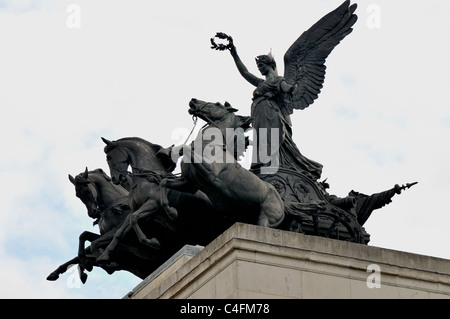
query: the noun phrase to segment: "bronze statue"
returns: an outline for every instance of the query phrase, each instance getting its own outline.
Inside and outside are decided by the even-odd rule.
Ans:
[[[229,216],[235,221],[248,222],[267,227],[276,227],[284,220],[284,205],[281,197],[272,185],[263,181],[254,174],[239,165],[236,160],[236,156],[241,152],[235,152],[234,135],[228,134],[227,130],[235,133],[239,128],[243,134],[249,127],[252,118],[235,115],[236,109],[232,108],[230,104],[213,103],[192,99],[189,104],[189,113],[204,120],[208,123],[199,134],[196,141],[184,151],[184,158],[181,162],[181,168],[182,176],[176,179],[166,178],[161,183],[161,202],[169,214],[175,214],[174,209],[170,207],[167,198],[167,189],[173,189],[183,191],[194,192],[199,190],[206,194],[214,207],[222,214]],[[245,138],[242,133],[237,139],[244,142]]]
[[[228,45],[218,44],[211,38],[212,48],[216,50],[229,50],[241,75],[251,84],[256,87],[253,93],[253,102],[251,106],[251,115],[254,119],[253,126],[255,130],[256,146],[254,152],[252,170],[264,166],[274,166],[273,160],[280,167],[296,170],[315,180],[321,177],[322,165],[303,156],[298,149],[292,138],[291,123],[289,115],[296,109],[304,109],[311,105],[318,96],[323,85],[325,77],[325,60],[338,43],[350,33],[358,17],[354,14],[357,4],[350,5],[350,1],[345,1],[342,5],[322,18],[296,40],[284,55],[285,75],[280,77],[277,73],[276,63],[271,54],[258,56],[256,62],[259,70],[264,77],[264,79],[250,73],[241,60],[231,37],[223,33],[217,33],[216,37],[228,40]],[[261,160],[260,154],[270,154],[271,162]],[[275,139],[271,139],[274,132]]]
[[[278,76],[275,59],[270,54],[258,56],[255,60],[263,78],[251,74],[242,62],[231,37],[223,33],[217,33],[215,37],[227,40],[227,44],[217,43],[211,38],[212,50],[229,50],[241,75],[255,87],[250,116],[239,116],[229,103],[213,103],[192,99],[187,112],[196,119],[200,118],[207,122],[191,145],[166,148],[137,137],[122,138],[113,142],[103,138],[111,178],[100,169],[81,173],[75,177],[69,176],[76,189],[76,194],[87,208],[88,214],[100,227],[100,234],[85,231],[81,234],[77,256],[59,267],[46,278],[54,281],[72,265],[78,263],[82,282],[87,281],[85,270],[90,271],[94,266],[101,267],[110,274],[117,270],[126,270],[143,279],[186,245],[207,245],[235,222],[240,222],[364,244],[368,244],[370,237],[363,226],[374,210],[389,204],[393,196],[417,183],[398,186],[386,191],[370,195],[352,191],[344,199],[328,193],[329,184],[321,180],[322,165],[302,155],[293,140],[290,117],[294,110],[307,108],[317,99],[325,79],[325,60],[335,47],[350,33],[357,20],[355,4],[345,1],[342,5],[322,18],[296,40],[284,55],[285,76]],[[244,169],[238,162],[250,143],[245,133],[252,128],[254,132],[254,152],[251,170]],[[172,173],[181,156],[181,177]],[[85,248],[85,241],[90,241],[91,245]]]

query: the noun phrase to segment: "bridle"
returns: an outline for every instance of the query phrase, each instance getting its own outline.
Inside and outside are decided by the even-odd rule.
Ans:
[[[217,125],[217,121],[215,121],[209,118],[203,111],[204,108],[209,105],[215,105],[215,103],[213,102],[207,102],[199,108],[195,110],[195,113],[199,112],[199,111],[203,113],[201,114],[204,119],[205,119],[207,123],[200,129],[202,129],[209,125],[212,125],[218,128],[220,127]],[[197,121],[198,115],[194,114],[193,117],[194,118],[195,116],[195,122]]]
[[[123,156],[125,159],[126,160],[116,163],[119,164],[126,164],[128,168],[129,164],[128,155],[122,148],[120,145],[115,145],[114,148],[118,150]],[[113,166],[113,170],[117,171],[118,173],[123,175],[126,176],[130,176],[134,175],[126,169],[121,169],[114,167]],[[132,169],[135,169],[133,166]]]
[[[100,196],[100,192],[96,184],[90,180],[87,179],[83,181],[87,186],[89,190],[90,194],[95,205],[97,207],[94,212],[97,217],[93,223],[94,226],[99,223],[105,213],[115,207],[121,206],[128,205],[128,195],[119,197],[120,198],[115,199],[112,203],[107,206],[104,202],[102,197]],[[96,196],[93,196],[92,192],[89,186],[95,187]]]
[[[163,174],[150,170],[137,167],[131,165],[128,159],[128,154],[122,149],[123,147],[119,145],[115,145],[115,148],[124,156],[125,160],[121,162],[118,162],[118,164],[125,164],[131,167],[132,173],[126,169],[121,169],[114,167],[113,170],[117,171],[121,175],[126,177],[129,176],[130,178],[137,177],[146,177],[147,181],[159,184],[163,178],[167,177],[171,177],[174,175],[165,171]],[[134,182],[133,185],[130,185],[132,189],[138,182]]]

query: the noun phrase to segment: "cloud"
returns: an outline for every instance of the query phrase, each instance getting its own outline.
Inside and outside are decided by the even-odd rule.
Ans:
[[[405,156],[401,148],[397,147],[396,148],[382,147],[377,146],[367,142],[365,143],[356,143],[355,146],[356,150],[363,152],[368,160],[374,161],[381,167],[393,166],[400,165],[404,162],[405,158],[403,157]]]
[[[45,10],[51,7],[53,0],[0,0],[0,11],[10,12],[16,14],[22,14],[33,11],[38,11]]]
[[[2,261],[2,270],[0,273],[0,282],[2,282],[2,289],[0,289],[0,298],[5,299],[84,299],[109,298],[120,299],[142,280],[128,273],[121,271],[117,272],[112,275],[108,275],[101,268],[95,268],[92,272],[88,272],[88,278],[86,283],[82,284],[79,278],[77,267],[72,267],[56,281],[47,281],[46,277],[60,265],[55,263],[59,258],[45,256],[32,256],[26,259],[22,259],[13,257],[0,250],[0,258]],[[66,260],[61,260],[61,264],[69,260],[70,258]]]
[[[333,106],[332,111],[332,112],[337,116],[335,117],[341,120],[349,120],[353,121],[358,119],[359,115],[359,114],[358,110],[353,107],[348,106],[344,105],[337,105]]]
[[[443,118],[441,122],[443,126],[447,127],[445,128],[450,128],[450,116]]]

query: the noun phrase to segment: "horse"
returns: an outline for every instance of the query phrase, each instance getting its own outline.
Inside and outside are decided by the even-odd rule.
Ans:
[[[108,261],[116,246],[129,231],[132,227],[139,241],[155,250],[160,250],[165,245],[165,249],[161,252],[169,257],[186,244],[208,244],[216,235],[214,223],[220,229],[220,225],[213,221],[213,216],[214,209],[206,196],[200,192],[193,194],[183,194],[179,192],[173,192],[170,196],[170,202],[187,213],[180,216],[165,212],[160,203],[160,188],[159,183],[165,178],[176,178],[172,172],[176,165],[172,160],[158,157],[157,152],[163,149],[160,145],[155,144],[138,137],[128,137],[113,141],[102,138],[106,145],[104,149],[110,170],[111,178],[114,183],[119,184],[125,180],[131,180],[129,196],[129,204],[132,211],[122,226],[116,232],[113,239],[97,261],[102,262]],[[210,232],[210,236],[201,237],[203,232]],[[152,234],[151,238],[147,237],[146,232]],[[127,170],[131,166],[131,173]]]
[[[239,222],[257,223],[257,225],[274,228],[281,224],[285,216],[283,199],[272,184],[263,181],[253,173],[241,166],[236,160],[246,149],[239,145],[245,144],[243,133],[249,129],[253,118],[234,114],[238,111],[227,102],[225,104],[208,102],[192,99],[189,104],[189,113],[207,122],[190,147],[186,146],[182,147],[181,177],[163,179],[160,184],[161,192],[161,204],[169,214],[175,214],[167,198],[168,189],[189,192],[201,191],[206,194],[214,207],[220,212]],[[241,142],[236,148],[234,136]],[[229,135],[230,129],[239,134]]]
[[[107,176],[101,168],[90,172],[86,168],[85,172],[76,176],[75,178],[69,175],[69,180],[74,184],[76,192],[76,196],[84,203],[87,209],[88,216],[95,219],[94,225],[98,223],[100,234],[93,233],[88,231],[83,232],[79,238],[79,246],[78,255],[83,263],[85,258],[84,253],[85,241],[91,241],[90,247],[93,254],[98,257],[103,252],[99,249],[111,241],[115,232],[123,223],[130,210],[128,203],[128,191],[121,186],[113,183],[109,176]]]
[[[84,269],[91,271],[94,266],[98,266],[104,269],[108,274],[112,274],[117,270],[128,270],[139,277],[144,278],[149,274],[149,266],[155,266],[152,260],[152,256],[146,251],[145,247],[139,247],[139,242],[131,240],[127,240],[123,248],[115,257],[113,261],[108,264],[99,264],[95,261],[101,254],[103,250],[112,240],[116,231],[123,223],[130,212],[130,208],[128,204],[128,191],[121,186],[114,184],[109,176],[100,168],[89,172],[87,168],[84,172],[79,174],[75,177],[69,174],[69,180],[75,186],[76,196],[83,202],[87,209],[87,213],[90,218],[95,219],[94,224],[99,226],[100,234],[87,231],[83,232],[79,237],[78,256],[72,259],[59,267],[46,278],[49,280],[55,280],[72,265],[79,264],[80,279],[84,284],[88,276],[84,273]],[[86,241],[90,241],[91,245],[85,248]],[[145,267],[139,266],[137,262],[147,265]]]
[[[116,229],[120,226],[130,210],[127,203],[128,193],[123,187],[115,185],[102,169],[97,169],[89,172],[87,167],[84,172],[79,174],[75,177],[68,175],[70,181],[75,187],[76,196],[81,200],[86,207],[88,216],[95,219],[94,225],[98,224],[99,228],[100,234],[87,231],[83,232],[79,237],[78,256],[63,264],[47,277],[48,280],[55,280],[72,265],[79,264],[80,279],[84,284],[87,280],[87,276],[84,272],[85,269],[91,271],[94,265],[98,266],[95,261],[97,257],[101,254],[101,248],[110,242]],[[110,274],[120,268],[116,262],[109,265],[101,265]],[[91,241],[90,247],[85,248],[86,241]]]

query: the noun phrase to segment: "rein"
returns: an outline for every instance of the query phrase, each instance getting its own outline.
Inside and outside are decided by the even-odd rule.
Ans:
[[[204,129],[207,126],[212,124],[213,125],[217,127],[219,126],[216,123],[203,113],[202,115],[206,120],[207,123],[202,126],[200,130]],[[184,143],[186,145],[194,130],[196,126],[198,121],[198,117],[197,115],[193,115],[192,117],[194,122],[193,129],[192,127],[191,131],[186,139]],[[206,106],[214,103],[210,102],[205,104],[200,108],[197,110],[200,111]]]
[[[103,217],[105,213],[114,208],[120,206],[125,206],[129,207],[128,204],[128,195],[126,195],[115,199],[112,203],[107,206],[106,206],[102,197],[98,198],[95,198],[95,201],[98,207],[97,212],[99,216],[100,217],[97,217],[93,223],[94,226],[100,222],[100,221]],[[88,184],[89,183],[95,187],[97,191],[97,194],[100,194],[100,192],[97,186],[94,182],[88,180]],[[96,196],[99,197],[98,195]]]
[[[169,177],[173,177],[174,174],[166,172],[160,171],[162,172],[157,172],[150,170],[137,167],[129,165],[133,172],[131,172],[125,169],[125,170],[115,168],[113,169],[125,176],[134,177],[144,177],[149,182],[159,184],[163,178]],[[123,162],[129,164],[128,158],[128,154],[123,150],[121,146],[117,145],[116,147],[124,156],[124,157],[128,159]],[[136,186],[138,182],[134,181],[130,188],[133,188]]]
[[[138,168],[132,167],[133,171],[137,170],[139,172],[135,173],[131,173],[129,174],[133,176],[144,177],[148,180],[147,181],[159,184],[162,180],[163,179],[167,177],[173,177],[173,174],[164,172],[165,173],[158,173],[154,171]]]
[[[202,118],[203,116],[207,123],[205,125],[204,124],[200,130],[201,131],[208,126],[212,126],[211,125],[219,129],[220,130],[225,141],[226,141],[226,137],[225,134],[216,123],[218,122],[211,119],[204,113],[202,113]],[[206,103],[201,107],[197,110],[199,111],[203,111],[201,110],[208,105],[213,104],[214,104],[213,102],[209,102],[207,103]],[[226,147],[226,144],[223,146]],[[196,115],[193,116],[197,117]]]
[[[189,134],[184,143],[185,145],[191,136],[196,126],[198,121],[198,117],[194,115],[193,114],[193,118],[192,116],[194,124]]]
[[[212,124],[213,126],[218,127],[218,124],[217,126],[216,121],[211,120],[204,112],[202,115],[206,120],[207,123],[200,129],[202,129],[206,127],[207,126]],[[199,111],[203,111],[201,110],[208,105],[213,104],[214,104],[213,102],[209,102],[207,103],[206,103],[201,107],[197,110]],[[197,119],[197,115],[193,115],[196,117]]]

